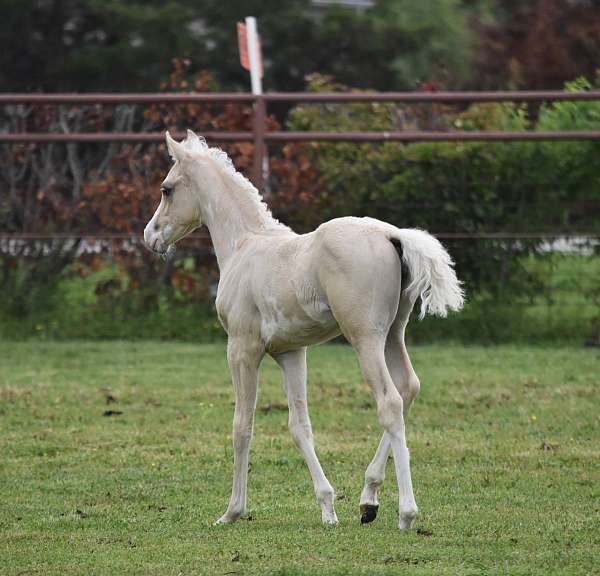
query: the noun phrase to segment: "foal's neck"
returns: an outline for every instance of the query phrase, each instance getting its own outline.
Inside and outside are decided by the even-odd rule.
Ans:
[[[209,230],[219,266],[221,269],[236,249],[242,239],[254,234],[265,234],[291,230],[274,219],[255,187],[239,173],[231,172],[226,168],[217,167],[208,178],[204,176],[203,190],[199,192],[204,222]]]

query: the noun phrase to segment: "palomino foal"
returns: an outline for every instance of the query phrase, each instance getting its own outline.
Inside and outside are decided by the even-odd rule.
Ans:
[[[384,432],[376,453],[367,469],[360,501],[361,522],[374,521],[378,508],[378,489],[382,482],[388,455],[392,451],[399,492],[399,528],[410,528],[417,513],[410,472],[404,420],[420,385],[404,345],[404,332],[416,300],[421,297],[421,318],[427,312],[445,317],[447,310],[459,310],[464,297],[447,252],[435,238],[421,230],[398,228],[371,218],[339,218],[327,222],[311,233],[299,235],[274,219],[252,184],[236,170],[226,154],[188,131],[187,139],[179,144],[166,133],[167,148],[174,164],[162,184],[160,204],[144,231],[145,244],[156,253],[165,254],[176,242],[204,223],[208,227],[221,273],[216,302],[218,316],[228,335],[227,356],[236,397],[233,427],[234,463],[233,488],[228,507],[218,523],[232,523],[245,514],[248,459],[257,395],[259,365],[264,355],[269,353],[282,368],[289,407],[289,429],[309,468],[324,524],[337,524],[333,488],[325,475],[315,452],[306,394],[306,346],[329,340],[342,332],[356,352],[362,373],[376,398],[378,418]]]

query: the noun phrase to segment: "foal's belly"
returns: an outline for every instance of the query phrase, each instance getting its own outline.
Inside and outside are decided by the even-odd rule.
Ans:
[[[267,351],[276,354],[327,341],[339,335],[340,329],[329,308],[321,312],[316,319],[314,314],[309,316],[301,312],[288,316],[277,314],[264,316],[261,325],[261,334],[266,344]]]

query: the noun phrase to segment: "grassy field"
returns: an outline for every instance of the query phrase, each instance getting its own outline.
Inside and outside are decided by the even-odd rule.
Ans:
[[[264,361],[251,460],[248,518],[231,526],[211,526],[227,505],[232,467],[231,435],[232,397],[223,344],[205,345],[146,343],[0,343],[0,573],[4,575],[42,574],[249,575],[276,574],[496,574],[500,575],[598,574],[600,567],[600,351],[580,348],[423,346],[412,348],[413,361],[424,385],[407,423],[415,492],[421,513],[411,533],[397,531],[397,495],[391,461],[381,496],[380,516],[372,525],[359,525],[358,502],[364,472],[380,436],[372,401],[359,375],[351,348],[327,345],[309,352],[309,392],[318,453],[338,496],[339,527],[322,527],[309,475],[290,437],[279,370],[271,360]]]

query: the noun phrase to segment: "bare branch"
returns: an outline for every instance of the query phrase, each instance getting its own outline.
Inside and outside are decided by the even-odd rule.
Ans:
[[[81,164],[78,153],[78,143],[71,142],[66,144],[68,162],[73,179],[72,188],[73,192],[72,199],[74,204],[78,203],[81,196],[82,185],[84,178],[83,170]],[[68,125],[66,112],[62,105],[59,109],[60,125],[63,132],[68,133],[71,131]],[[75,132],[80,132],[81,128],[81,110],[72,110],[70,116],[75,117]]]

